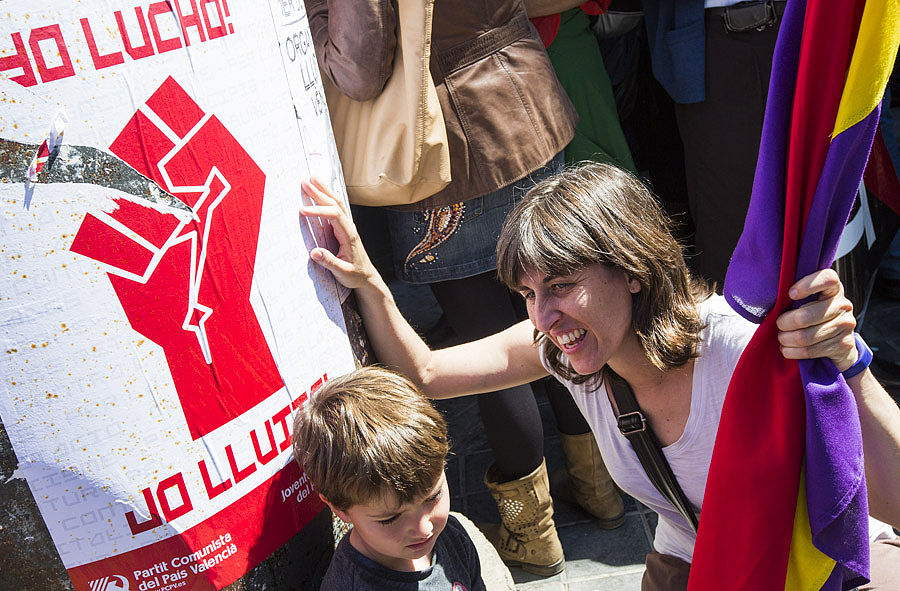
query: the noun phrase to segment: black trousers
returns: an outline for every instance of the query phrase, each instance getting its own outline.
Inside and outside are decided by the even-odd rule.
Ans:
[[[707,10],[706,31],[706,100],[700,103],[675,105],[676,118],[684,147],[684,160],[690,210],[695,228],[695,256],[689,261],[694,271],[717,284],[717,290],[721,292],[728,263],[741,233],[749,204],[760,141],[773,54],[778,31],[777,25],[758,31],[739,33],[727,32],[722,18]]]

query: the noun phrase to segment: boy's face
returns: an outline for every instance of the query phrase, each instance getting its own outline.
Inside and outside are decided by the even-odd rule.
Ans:
[[[399,505],[396,495],[392,493],[370,503],[355,505],[344,511],[334,510],[338,517],[354,526],[350,534],[350,543],[365,556],[390,569],[401,571],[420,570],[430,565],[433,548],[448,519],[449,507],[449,494],[445,475],[441,473],[440,478],[426,495],[410,503]]]

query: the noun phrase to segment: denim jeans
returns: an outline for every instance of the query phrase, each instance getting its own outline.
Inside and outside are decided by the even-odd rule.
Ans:
[[[483,196],[444,207],[419,211],[404,211],[386,210],[396,277],[408,283],[431,283],[469,277],[496,269],[496,248],[501,229],[509,212],[536,183],[562,170],[564,161],[562,151],[540,169],[513,183]]]

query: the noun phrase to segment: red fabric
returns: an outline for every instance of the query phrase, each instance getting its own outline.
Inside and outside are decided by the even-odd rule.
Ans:
[[[545,47],[548,48],[557,36],[561,21],[561,13],[556,14],[530,18],[530,20],[537,30]],[[588,0],[579,6],[587,15],[599,15],[607,11],[611,0]]]
[[[581,4],[580,8],[586,13],[590,15],[599,15],[604,13],[608,10],[611,0],[589,0]]]
[[[868,191],[890,207],[896,214],[900,216],[900,182],[895,169],[889,155],[879,126],[877,130],[868,162],[864,174],[864,182]]]
[[[835,76],[834,71],[846,72],[849,65],[861,16],[861,7],[843,0],[821,0],[808,3],[807,7],[792,117],[786,180],[786,189],[788,208],[792,203],[803,206],[802,225],[805,223],[830,142],[846,76]],[[784,310],[789,302],[786,289],[793,281],[800,235],[798,231],[796,243],[785,242],[782,269],[782,288],[778,296],[784,300]],[[786,225],[791,218],[790,211],[786,209]],[[792,198],[793,194],[803,199],[799,204]]]
[[[794,282],[801,236],[827,152],[845,78],[834,71],[846,72],[860,16],[853,5],[839,0],[823,0],[807,3],[793,104],[786,172],[784,237],[777,301],[745,350],[733,375],[723,408],[702,508],[700,532],[694,554],[689,589],[693,591],[740,589],[784,589],[804,447],[805,401],[797,363],[782,358],[777,340],[776,318],[792,304],[787,292]]]
[[[537,30],[545,47],[548,48],[555,38],[558,32],[561,21],[561,17],[559,13],[556,14],[531,18],[530,20]]]

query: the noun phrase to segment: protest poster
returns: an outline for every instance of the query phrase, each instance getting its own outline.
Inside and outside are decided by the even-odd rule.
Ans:
[[[292,458],[289,439],[293,414],[324,381],[355,367],[341,308],[341,293],[331,277],[308,260],[308,249],[329,239],[297,214],[301,180],[315,174],[343,192],[341,176],[302,0],[271,0],[268,4],[222,0],[52,0],[36,5],[29,0],[6,0],[0,34],[0,414],[19,463],[14,478],[25,478],[76,591],[219,589],[236,580],[300,530],[323,506]]]

